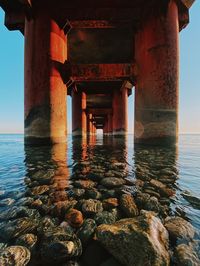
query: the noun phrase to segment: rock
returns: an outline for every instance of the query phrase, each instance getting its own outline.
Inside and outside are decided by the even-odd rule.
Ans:
[[[92,188],[88,190],[86,190],[86,195],[88,198],[95,199],[100,199],[101,197],[101,193],[97,190],[98,189]]]
[[[105,178],[101,180],[100,184],[108,188],[121,187],[119,186],[125,185],[126,181],[123,179],[122,178],[108,177],[109,178]]]
[[[159,212],[160,210],[160,205],[157,198],[155,197],[150,197],[150,199],[146,202],[145,207],[144,209],[150,211]]]
[[[172,241],[176,241],[178,239],[191,239],[194,237],[195,231],[192,225],[181,217],[167,217],[165,220],[164,226],[165,226],[169,233],[170,238]]]
[[[104,224],[111,224],[115,222],[117,218],[117,217],[116,213],[112,212],[104,211],[102,212],[100,212],[95,215],[94,220],[96,221],[97,225]]]
[[[75,187],[80,188],[86,189],[91,188],[93,188],[96,184],[94,181],[90,180],[76,180],[73,184]]]
[[[53,214],[60,217],[60,216],[64,216],[68,210],[74,207],[77,203],[77,201],[75,200],[68,200],[64,201],[60,201],[55,203],[54,206],[53,210]]]
[[[200,265],[200,261],[198,256],[196,252],[194,250],[191,244],[189,245],[183,244],[181,244],[177,246],[175,250],[175,257],[176,261],[179,266],[198,266]]]
[[[113,208],[118,207],[118,199],[116,198],[109,198],[104,200],[103,201],[103,208],[106,210],[112,209]]]
[[[102,203],[98,200],[88,199],[87,201],[86,199],[82,205],[82,209],[83,213],[88,214],[90,215],[95,214],[99,212],[102,212],[103,210]]]
[[[57,263],[65,262],[67,259],[75,257],[80,256],[82,252],[81,243],[79,239],[75,239],[77,240],[69,241],[58,241],[52,242],[43,247],[42,252],[42,258],[46,261]]]
[[[27,234],[20,236],[16,241],[16,245],[23,246],[29,249],[29,250],[33,250],[36,244],[37,240],[37,236],[33,234]]]
[[[187,200],[194,208],[199,209],[200,209],[200,198],[197,197],[193,195],[191,195],[189,191],[185,191],[182,193],[181,194],[185,200]]]
[[[134,218],[122,219],[111,225],[101,225],[97,227],[96,234],[97,239],[118,261],[125,265],[149,265],[153,266],[162,265],[169,265],[170,260],[168,250],[168,234],[166,230],[159,219],[152,212],[143,211],[141,215]]]
[[[73,227],[78,228],[83,224],[83,216],[81,212],[75,209],[70,209],[65,216],[65,220]]]
[[[83,197],[85,193],[85,189],[77,188],[73,188],[72,192],[72,196],[76,198],[82,198]]]
[[[175,191],[171,189],[166,186],[166,185],[159,181],[155,179],[151,179],[150,181],[150,185],[154,187],[162,194],[166,196],[173,196],[175,192],[173,192]]]
[[[65,261],[70,258],[76,257],[81,255],[82,251],[82,247],[81,242],[75,235],[65,231],[65,229],[61,227],[56,227],[49,230],[47,230],[44,234],[41,242],[41,246],[40,248],[42,259],[45,261],[56,263],[60,263]]]
[[[31,195],[41,195],[47,192],[48,190],[49,192],[49,186],[47,185],[41,185],[43,186],[38,186],[34,187],[29,191]]]
[[[54,228],[57,224],[56,220],[50,217],[46,216],[42,218],[41,218],[39,222],[39,224],[37,230],[39,234],[43,235],[44,233],[52,228]]]
[[[17,205],[20,206],[31,206],[31,205],[34,201],[35,200],[31,197],[24,197],[22,198],[17,201]]]
[[[137,193],[137,195],[135,199],[137,205],[140,209],[144,209],[147,203],[150,199],[150,195],[146,193]]]
[[[94,240],[92,240],[90,244],[86,247],[83,253],[82,258],[83,265],[92,266],[100,265],[102,263],[107,259],[111,256],[110,255],[105,248],[96,241]]]
[[[85,219],[81,228],[77,231],[77,235],[83,243],[85,243],[89,241],[93,236],[96,228],[97,226],[95,220],[91,219]]]
[[[7,241],[20,236],[27,233],[31,233],[36,230],[37,224],[38,223],[34,220],[29,218],[20,218],[13,221],[5,222],[4,222],[0,224],[0,234],[3,239],[7,240]]]
[[[31,256],[30,252],[26,247],[20,246],[11,246],[6,248],[0,252],[0,265],[3,266],[23,266],[27,265],[30,260],[30,256]]]
[[[7,246],[7,244],[3,242],[0,242],[0,251],[6,248]]]
[[[127,194],[123,194],[120,199],[120,209],[124,212],[127,217],[134,217],[138,215],[139,214],[138,209],[136,205],[132,196]]]
[[[0,207],[3,207],[12,205],[15,201],[15,200],[11,198],[7,198],[5,199],[1,199],[0,202]]]

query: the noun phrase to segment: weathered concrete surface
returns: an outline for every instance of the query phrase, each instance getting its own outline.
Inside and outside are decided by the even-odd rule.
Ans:
[[[34,20],[26,20],[25,35],[25,143],[54,143],[66,141],[66,87],[62,80],[61,71],[62,65],[66,59],[67,55],[66,42],[66,37],[63,30],[59,28],[58,24],[46,13],[41,10],[35,14]]]
[[[176,143],[178,129],[178,91],[179,69],[179,48],[178,33],[179,29],[178,20],[178,10],[175,1],[170,1],[167,11],[155,10],[154,16],[149,16],[143,24],[141,29],[136,35],[136,62],[138,65],[139,72],[136,85],[135,104],[135,142],[138,143],[159,144],[170,143]]]

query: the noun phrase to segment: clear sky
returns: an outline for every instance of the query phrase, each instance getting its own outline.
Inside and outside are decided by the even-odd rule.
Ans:
[[[24,121],[23,117],[24,109],[23,81],[24,49],[24,43],[22,33],[15,31],[10,33],[4,26],[4,13],[2,9],[0,9],[0,133],[23,133],[23,125]],[[179,123],[180,133],[200,133],[200,18],[200,1],[196,0],[196,2],[190,10],[190,25],[180,33],[180,94],[179,115],[180,121]],[[133,128],[134,97],[132,95],[129,99],[129,132],[131,132]],[[71,102],[68,98],[68,122],[69,132],[71,129]]]

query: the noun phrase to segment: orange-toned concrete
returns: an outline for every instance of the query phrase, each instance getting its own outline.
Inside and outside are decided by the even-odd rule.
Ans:
[[[86,93],[81,91],[77,91],[73,90],[72,93],[72,133],[77,136],[80,135],[85,135],[87,132],[87,124],[86,105]]]
[[[67,58],[66,37],[63,30],[59,28],[58,24],[51,18],[46,11],[44,12],[41,10],[34,13],[34,18],[25,22],[25,102],[25,142],[31,144],[35,143],[39,144],[48,143],[55,143],[64,142],[66,139],[66,87],[62,80],[61,73],[62,65]]]
[[[135,143],[141,143],[154,144],[175,143],[177,139],[178,117],[178,91],[179,69],[179,51],[178,34],[179,30],[178,13],[176,2],[172,0],[169,2],[167,10],[163,10],[158,8],[154,10],[154,14],[150,15],[146,19],[141,28],[136,35],[135,42],[136,61],[139,71],[137,81],[135,97]]]
[[[92,118],[93,118],[91,113],[89,113],[87,117],[87,133],[90,135],[94,134],[93,133],[93,125]]]
[[[113,134],[116,135],[121,135],[126,134],[126,133],[128,129],[128,95],[127,88],[125,87],[120,88],[122,89],[116,90],[114,91],[113,96]]]

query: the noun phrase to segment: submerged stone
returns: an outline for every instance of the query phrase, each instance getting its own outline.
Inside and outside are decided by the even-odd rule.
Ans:
[[[153,266],[164,265],[169,265],[170,260],[168,250],[168,234],[166,230],[159,219],[153,213],[149,212],[143,211],[141,215],[134,218],[122,219],[113,224],[109,225],[101,225],[97,227],[96,234],[97,240],[120,262],[125,265],[149,265]]]
[[[109,188],[119,187],[126,184],[126,181],[124,179],[120,178],[111,177],[107,177],[107,178],[102,179],[100,183],[102,183],[100,184],[106,187]]]
[[[101,201],[97,200],[90,199],[86,200],[85,200],[82,205],[82,209],[83,213],[88,214],[90,215],[95,214],[99,212],[102,212],[103,210],[102,204]]]
[[[73,227],[77,228],[81,226],[83,222],[83,216],[81,212],[75,209],[70,209],[65,216],[65,220]]]
[[[37,240],[37,236],[33,234],[27,234],[20,236],[16,241],[16,245],[24,246],[30,250],[33,250],[34,246],[35,247]]]
[[[169,233],[169,235],[172,240],[172,241],[176,241],[178,239],[191,239],[194,237],[195,231],[192,225],[181,217],[167,217],[165,220],[164,226],[165,226]]]
[[[77,231],[77,235],[83,243],[85,243],[90,240],[93,236],[96,228],[97,226],[95,220],[91,219],[85,219],[83,224],[81,228]]]
[[[127,194],[123,194],[120,199],[120,207],[123,212],[124,212],[127,217],[134,217],[138,215],[139,213],[138,209],[132,196]]]
[[[30,260],[30,256],[31,256],[30,252],[26,247],[20,246],[10,246],[1,251],[0,252],[0,265],[3,266],[23,266],[27,265]]]
[[[175,250],[175,258],[178,265],[189,266],[199,266],[200,264],[200,260],[197,254],[190,243],[190,245],[183,244],[181,244],[177,246]]]

